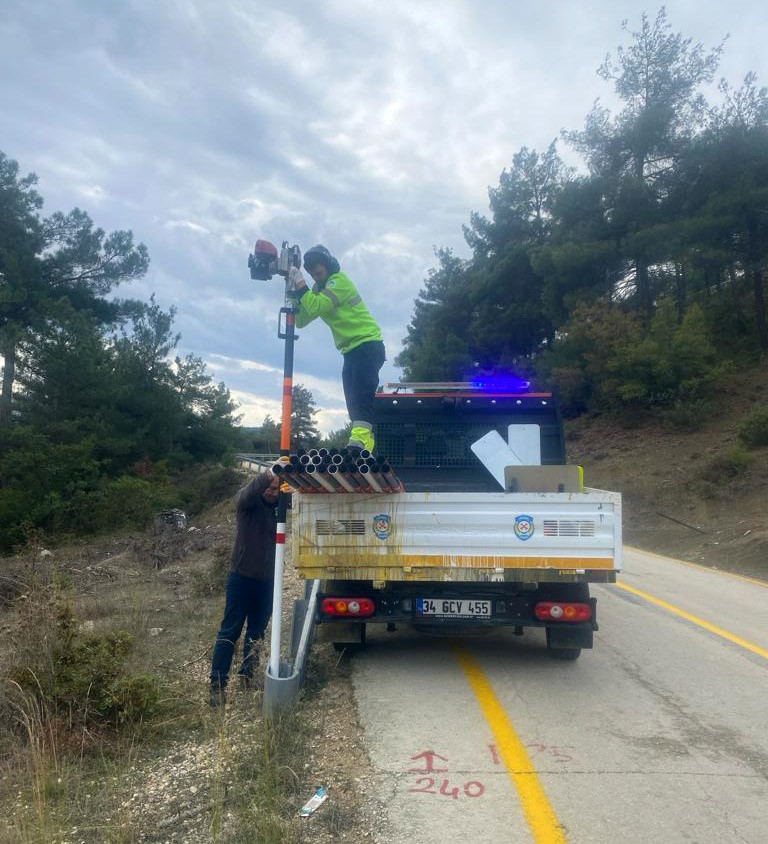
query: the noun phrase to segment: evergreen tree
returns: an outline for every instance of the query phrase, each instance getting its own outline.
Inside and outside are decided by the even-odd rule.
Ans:
[[[322,446],[326,448],[335,448],[340,449],[345,447],[350,437],[352,426],[351,422],[342,428],[331,431],[322,439]]]
[[[273,455],[278,455],[280,451],[280,442],[281,434],[280,425],[267,413],[261,426],[254,430],[251,442],[251,446],[255,452]]]
[[[690,140],[704,128],[707,108],[699,87],[713,79],[722,49],[722,44],[706,53],[702,45],[671,31],[663,6],[652,23],[643,13],[639,30],[633,32],[624,21],[623,28],[631,38],[630,46],[618,48],[615,61],[609,54],[597,73],[603,80],[612,82],[624,108],[615,117],[598,102],[588,116],[584,130],[563,134],[584,155],[592,175],[602,178],[605,214],[615,238],[623,241],[623,250],[631,258],[632,270],[619,280],[635,297],[637,307],[646,318],[650,318],[656,289],[649,267],[667,260],[665,239],[651,237],[652,227],[663,219],[663,202],[673,188],[677,163]]]
[[[469,348],[468,333],[472,314],[468,307],[468,288],[467,265],[449,249],[440,249],[435,252],[440,268],[430,270],[424,286],[415,302],[415,309],[403,350],[396,358],[395,363],[403,368],[406,380],[428,380],[461,379],[464,373],[472,368],[473,359]]]
[[[58,212],[44,220],[38,215],[43,202],[34,187],[38,178],[33,174],[20,178],[18,164],[0,151],[0,353],[4,358],[3,391],[0,397],[0,425],[10,422],[14,382],[17,374],[19,344],[30,341],[61,318],[67,319],[70,308],[88,312],[103,322],[115,322],[119,313],[119,305],[103,298],[119,284],[145,274],[149,263],[146,247],[142,244],[134,245],[131,231],[118,231],[108,234],[94,226],[88,214],[77,208],[67,214]]]
[[[293,389],[291,424],[291,437],[292,449],[315,447],[320,439],[320,435],[315,418],[317,410],[314,398],[310,390],[300,384],[294,384]]]

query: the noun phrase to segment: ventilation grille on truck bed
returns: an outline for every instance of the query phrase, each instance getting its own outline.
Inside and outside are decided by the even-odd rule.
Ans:
[[[317,519],[315,523],[315,529],[316,535],[322,536],[333,535],[363,535],[365,532],[365,521],[356,519],[324,520]]]
[[[544,536],[558,537],[595,537],[595,522],[590,520],[567,520],[545,519],[543,522],[543,532]]]

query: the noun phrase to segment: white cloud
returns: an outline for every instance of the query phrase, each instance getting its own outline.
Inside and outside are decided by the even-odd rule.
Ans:
[[[119,294],[146,298],[154,291],[162,307],[176,306],[181,352],[199,354],[243,401],[248,417],[258,420],[279,406],[283,346],[276,333],[282,282],[253,283],[245,262],[256,237],[301,244],[325,243],[340,259],[383,328],[389,357],[381,379],[396,380],[393,364],[437,245],[468,253],[460,230],[472,211],[487,213],[487,191],[521,145],[542,149],[565,127],[578,129],[596,96],[611,104],[613,93],[595,74],[596,66],[622,41],[621,19],[639,22],[636,0],[585,0],[577,4],[518,4],[494,0],[479,5],[468,0],[356,0],[268,2],[188,0],[182,3],[95,4],[86,0],[60,0],[53,15],[46,4],[6,0],[0,20],[0,113],[4,113],[3,151],[39,175],[47,212],[82,204],[104,229],[131,228],[153,259],[148,276]],[[722,71],[736,85],[747,70],[756,70],[763,85],[768,77],[768,55],[764,48],[764,9],[752,0],[734,0],[725,7],[714,0],[667,0],[671,26],[709,48],[730,31]],[[304,331],[296,348],[296,379],[315,393],[326,425],[339,428],[345,420],[340,382],[341,361],[325,326],[317,322]]]

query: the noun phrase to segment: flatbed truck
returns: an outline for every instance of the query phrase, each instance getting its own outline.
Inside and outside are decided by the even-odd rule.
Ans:
[[[621,501],[620,494],[567,483],[573,474],[550,468],[543,473],[520,471],[521,478],[536,478],[529,489],[524,482],[502,486],[473,450],[473,443],[494,431],[511,443],[518,425],[537,433],[536,466],[567,468],[562,420],[554,394],[538,392],[499,390],[456,384],[397,384],[376,393],[374,428],[378,450],[404,485],[404,493],[294,495],[291,529],[294,559],[301,578],[320,580],[317,608],[318,637],[342,648],[363,645],[368,625],[387,625],[390,631],[408,623],[427,630],[448,629],[459,634],[470,627],[512,627],[517,635],[529,628],[543,628],[550,656],[571,661],[592,645],[597,628],[597,601],[589,592],[590,583],[614,583],[622,562]]]

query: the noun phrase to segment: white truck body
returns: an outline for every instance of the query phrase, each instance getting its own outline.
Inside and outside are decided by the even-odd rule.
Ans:
[[[435,493],[425,492],[390,494],[297,494],[293,500],[292,528],[294,560],[302,577],[338,580],[462,582],[504,582],[613,581],[621,566],[622,534],[620,494],[591,488],[579,493]]]

